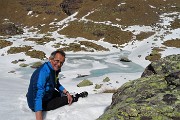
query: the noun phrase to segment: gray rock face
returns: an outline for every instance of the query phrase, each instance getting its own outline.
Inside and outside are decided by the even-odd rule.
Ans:
[[[159,61],[152,62],[145,70],[141,78],[128,82],[123,85],[113,94],[112,101],[111,105],[109,106],[103,115],[98,118],[98,120],[179,120],[180,118],[180,54],[176,55],[174,55],[168,56],[159,60]]]

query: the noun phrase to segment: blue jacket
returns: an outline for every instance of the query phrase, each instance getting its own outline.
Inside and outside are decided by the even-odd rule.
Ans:
[[[63,91],[65,89],[59,82],[56,77],[60,71],[60,70],[56,72],[54,71],[52,66],[50,62],[45,62],[42,66],[35,70],[31,77],[29,86],[27,95],[27,99],[28,105],[31,110],[35,112],[44,110],[43,109],[42,106],[42,102],[45,101],[47,101],[51,99],[53,94],[53,91],[56,89],[60,91]]]

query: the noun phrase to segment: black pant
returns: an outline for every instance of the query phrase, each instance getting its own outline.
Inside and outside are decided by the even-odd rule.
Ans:
[[[68,104],[68,100],[67,96],[61,96],[60,92],[56,91],[54,91],[52,99],[51,99],[48,101],[43,101],[42,105],[43,107],[43,111],[48,111],[53,110]],[[79,97],[77,97],[72,95],[73,101],[71,102],[77,102]]]

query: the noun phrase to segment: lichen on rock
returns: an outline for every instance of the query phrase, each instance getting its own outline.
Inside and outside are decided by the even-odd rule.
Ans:
[[[124,84],[113,94],[112,101],[111,105],[107,108],[103,115],[102,115],[97,119],[100,120],[176,120],[180,119],[180,84],[180,66],[179,68],[180,60],[180,54],[176,55],[171,55],[161,59],[157,61],[152,62],[145,70],[143,73],[141,78],[128,82]]]

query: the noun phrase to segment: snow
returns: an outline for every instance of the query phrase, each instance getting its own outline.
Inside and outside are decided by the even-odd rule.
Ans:
[[[113,47],[108,43],[103,41],[103,39],[96,41],[90,41],[110,49],[110,52],[93,52],[95,53],[81,52],[76,53],[70,52],[66,52],[67,56],[66,61],[59,76],[61,84],[72,94],[78,93],[84,91],[88,91],[89,95],[87,98],[80,98],[78,102],[48,112],[43,112],[44,120],[67,120],[71,119],[76,120],[94,120],[98,118],[111,103],[112,97],[112,93],[103,93],[103,91],[110,89],[117,89],[123,84],[129,81],[140,77],[145,68],[150,62],[144,59],[151,51],[153,47],[163,47],[162,42],[167,40],[172,39],[180,38],[180,28],[173,30],[165,28],[173,19],[168,17],[168,15],[173,14],[180,14],[178,13],[171,13],[169,14],[163,14],[161,17],[163,23],[159,23],[160,26],[164,26],[164,29],[154,28],[149,27],[151,26],[130,26],[123,30],[127,31],[128,30],[134,32],[135,35],[141,32],[155,32],[155,34],[146,39],[142,41],[137,41],[134,37],[132,42],[127,43],[122,46],[124,46],[121,50]],[[7,48],[0,49],[0,79],[0,115],[2,120],[35,120],[35,114],[28,108],[25,95],[27,91],[30,77],[32,73],[35,69],[29,68],[31,67],[21,68],[19,66],[20,62],[16,64],[11,63],[12,61],[22,59],[27,60],[22,63],[30,64],[40,60],[27,56],[23,53],[13,54],[7,54],[7,50],[11,47],[6,47]],[[84,38],[68,38],[55,32],[51,33],[53,38],[57,40],[44,45],[37,45],[33,42],[23,40],[30,37],[39,38],[45,35],[41,34],[36,35],[36,32],[28,32],[28,29],[26,27],[25,33],[21,35],[12,36],[12,38],[6,38],[7,42],[8,41],[14,42],[12,46],[21,46],[26,45],[33,46],[33,48],[37,50],[41,50],[45,52],[48,58],[49,54],[56,49],[52,47],[53,43],[62,42],[67,44],[74,41],[87,40]],[[168,48],[161,52],[163,57],[173,54],[180,54],[180,48]],[[85,79],[91,80],[94,84],[90,86],[84,87],[77,87],[77,84]],[[68,25],[68,22],[75,20],[76,12],[73,16],[69,17],[65,20],[58,22],[59,25]],[[119,60],[121,56],[126,56],[133,61],[129,63],[121,62]],[[95,90],[95,84],[103,84],[102,88]],[[109,82],[103,82],[103,79],[107,77],[111,78]],[[109,25],[115,26],[115,25],[107,21],[102,22],[103,23]],[[82,78],[77,78],[78,74],[85,75],[89,75]],[[81,20],[88,21],[84,16]],[[27,13],[31,15],[31,12]],[[118,24],[117,27],[121,27]],[[171,34],[166,34],[168,32]],[[162,36],[164,37],[162,41]]]

